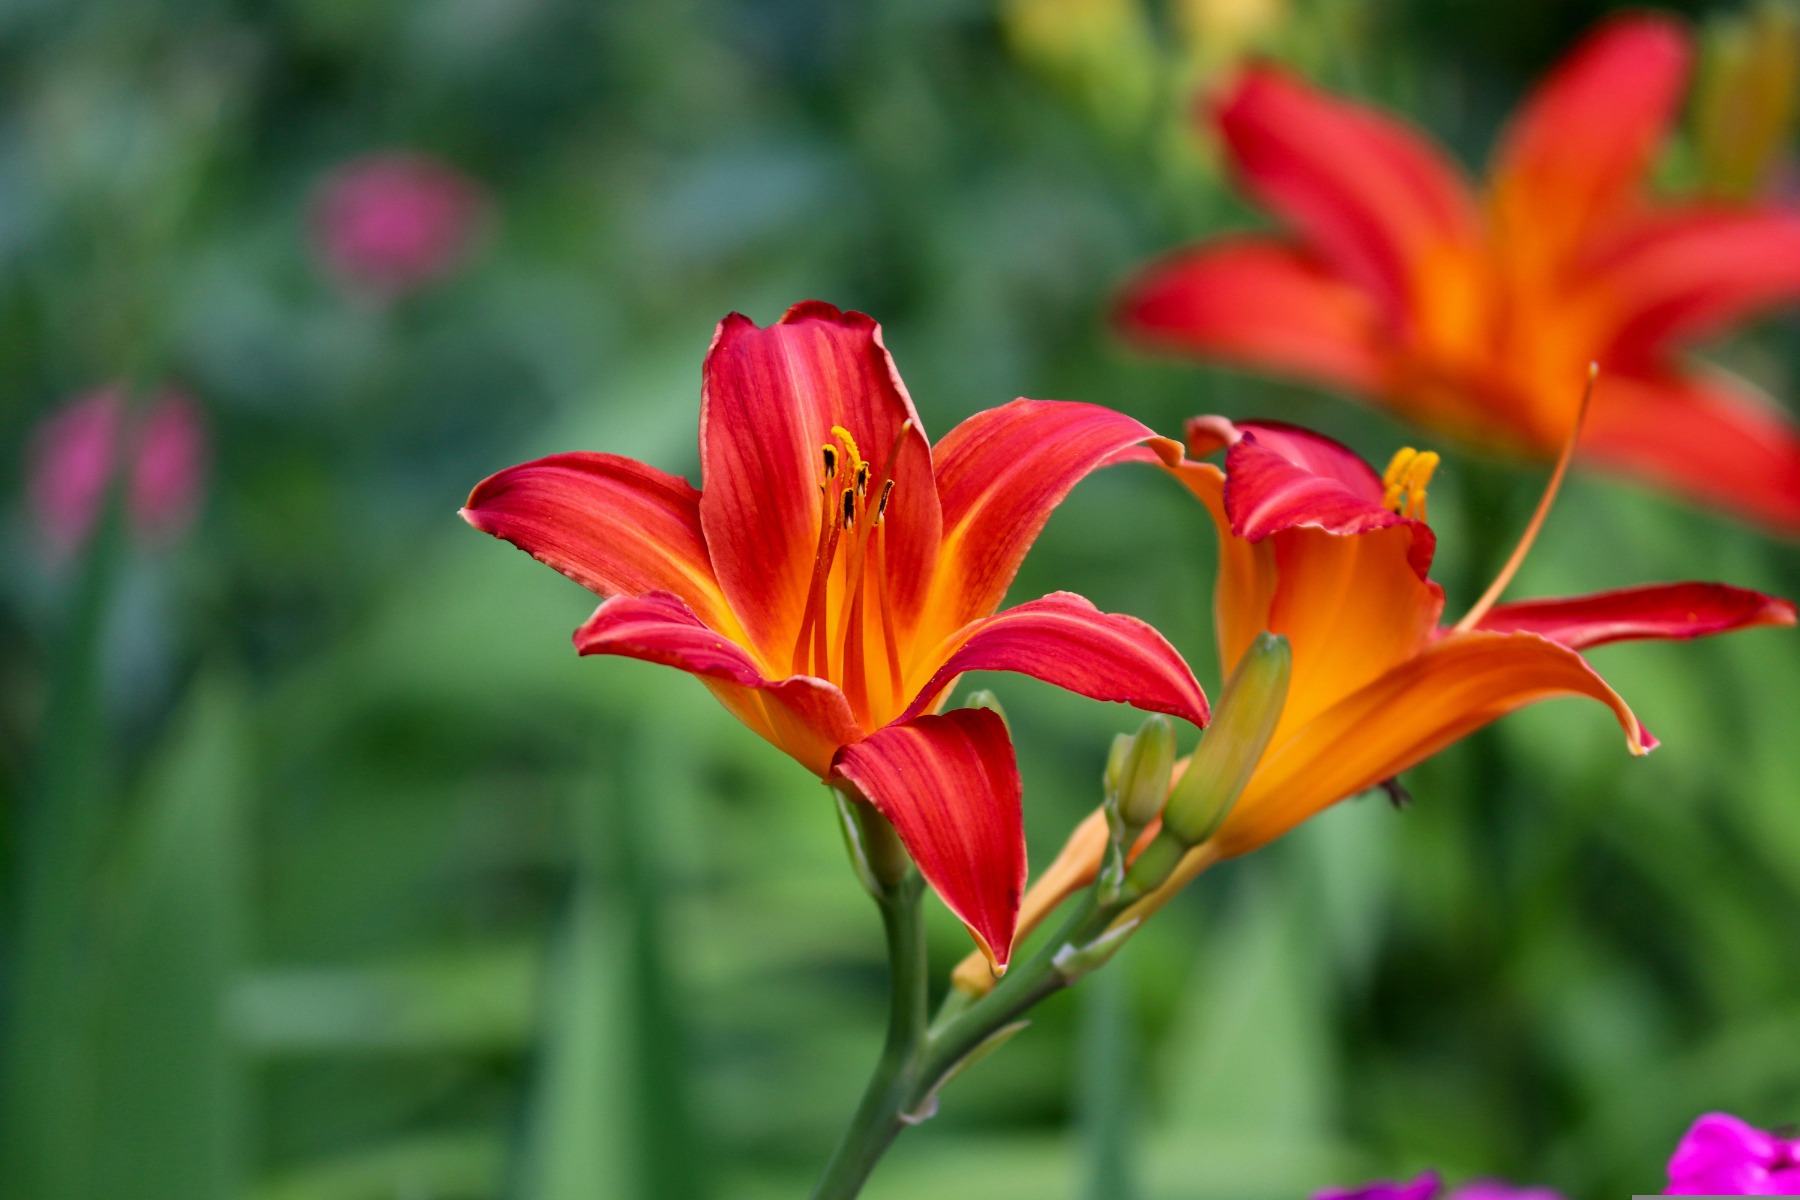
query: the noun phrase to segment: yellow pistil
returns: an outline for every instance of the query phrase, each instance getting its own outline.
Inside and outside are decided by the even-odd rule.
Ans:
[[[1423,521],[1427,519],[1427,487],[1441,459],[1437,453],[1406,447],[1395,453],[1384,473],[1384,507],[1402,516]]]

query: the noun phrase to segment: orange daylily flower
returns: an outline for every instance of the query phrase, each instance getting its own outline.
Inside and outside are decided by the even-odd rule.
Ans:
[[[1428,577],[1436,540],[1426,520],[1426,491],[1437,456],[1402,450],[1383,476],[1337,442],[1295,427],[1208,417],[1189,422],[1188,449],[1196,460],[1225,449],[1225,468],[1190,460],[1171,468],[1211,513],[1221,543],[1214,616],[1222,666],[1227,675],[1262,631],[1286,636],[1293,660],[1286,700],[1268,748],[1225,822],[1138,911],[1153,910],[1207,865],[1257,849],[1321,810],[1395,777],[1472,732],[1520,707],[1559,696],[1589,696],[1611,709],[1633,754],[1644,754],[1656,744],[1622,699],[1580,655],[1583,648],[1631,639],[1685,639],[1757,626],[1795,624],[1795,607],[1788,601],[1721,584],[1689,583],[1634,588],[1574,598],[1494,604],[1495,588],[1455,625],[1443,626],[1444,591]],[[1103,813],[1087,820],[1027,896],[1021,915],[1022,934],[1095,876],[1109,837]],[[982,965],[965,963],[956,977],[965,990],[980,991],[990,979]]]
[[[1117,314],[1121,329],[1139,344],[1296,377],[1344,391],[1474,445],[1552,459],[1575,426],[1578,385],[1591,361],[1603,368],[1579,450],[1583,460],[1800,536],[1800,428],[1750,386],[1689,358],[1690,347],[1773,305],[1800,298],[1800,213],[1771,205],[1654,201],[1645,177],[1677,111],[1691,59],[1691,35],[1673,18],[1632,14],[1606,22],[1550,73],[1525,104],[1500,142],[1482,198],[1441,148],[1390,115],[1322,93],[1272,66],[1249,68],[1207,108],[1240,185],[1288,226],[1286,235],[1237,235],[1209,240],[1153,264],[1127,286]]]
[[[1021,400],[970,417],[933,448],[871,318],[808,301],[765,329],[734,313],[720,324],[704,364],[699,449],[704,489],[631,459],[596,453],[558,454],[504,470],[476,486],[462,515],[475,527],[511,542],[607,599],[574,636],[579,653],[624,655],[692,672],[745,724],[825,780],[857,790],[891,822],[921,871],[999,967],[1006,964],[1026,868],[1018,771],[1004,722],[985,708],[935,713],[957,677],[968,670],[1017,670],[1081,694],[1206,723],[1208,703],[1187,666],[1155,629],[1129,616],[1102,613],[1082,597],[1060,592],[996,612],[1021,560],[1056,505],[1085,474],[1146,443],[1174,462],[1181,448],[1128,417],[1091,404]]]

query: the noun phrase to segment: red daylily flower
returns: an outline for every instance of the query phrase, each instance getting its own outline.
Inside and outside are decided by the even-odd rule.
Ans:
[[[1187,444],[1196,459],[1225,449],[1225,468],[1190,460],[1171,468],[1212,515],[1221,542],[1214,617],[1223,672],[1229,674],[1259,634],[1268,631],[1287,637],[1293,658],[1282,715],[1252,777],[1216,834],[1190,852],[1170,880],[1132,911],[1152,912],[1207,866],[1261,847],[1330,805],[1387,781],[1509,712],[1549,698],[1586,695],[1611,709],[1633,754],[1646,754],[1657,742],[1579,651],[1624,639],[1686,639],[1758,626],[1795,624],[1794,604],[1742,588],[1693,582],[1626,589],[1574,598],[1493,604],[1494,589],[1454,626],[1443,625],[1444,591],[1429,576],[1436,538],[1425,520],[1425,491],[1436,457],[1402,450],[1384,476],[1337,442],[1294,426],[1207,418],[1190,421]],[[1021,937],[1069,895],[1092,882],[1109,840],[1104,813],[1094,813],[1076,832],[1023,902]],[[992,981],[982,962],[961,965],[957,986],[978,993]]]
[[[1672,18],[1633,14],[1607,22],[1555,68],[1522,108],[1498,147],[1484,201],[1446,154],[1414,129],[1378,111],[1328,96],[1272,66],[1249,69],[1209,109],[1243,189],[1288,225],[1287,236],[1237,235],[1203,242],[1152,265],[1127,286],[1117,314],[1122,330],[1140,344],[1293,376],[1346,391],[1438,431],[1483,445],[1551,459],[1574,428],[1580,384],[1592,361],[1603,368],[1580,446],[1583,459],[1800,536],[1800,433],[1792,420],[1742,382],[1687,359],[1687,348],[1770,306],[1800,297],[1800,214],[1783,208],[1718,202],[1653,203],[1645,177],[1676,112],[1691,59],[1690,35]]]
[[[1130,418],[1095,405],[1022,400],[972,416],[932,448],[871,318],[808,301],[765,329],[734,313],[719,325],[703,369],[700,451],[704,489],[630,459],[595,452],[556,455],[502,471],[477,485],[462,513],[473,526],[505,539],[608,599],[574,635],[581,654],[616,654],[674,666],[697,676],[737,718],[825,780],[854,787],[892,823],[924,875],[999,967],[1007,962],[1026,869],[1018,772],[1004,722],[984,709],[934,714],[958,675],[967,670],[1015,670],[1085,695],[1206,723],[1207,703],[1185,662],[1153,628],[1129,616],[1102,613],[1082,597],[1060,592],[996,613],[1006,589],[1053,508],[1084,475],[1144,442],[1173,463],[1181,449]]]

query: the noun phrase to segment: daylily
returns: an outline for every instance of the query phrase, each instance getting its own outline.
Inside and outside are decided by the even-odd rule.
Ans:
[[[1437,1172],[1428,1172],[1409,1182],[1378,1182],[1351,1189],[1331,1190],[1315,1194],[1312,1200],[1437,1200],[1442,1190],[1441,1180]],[[1551,1190],[1538,1188],[1516,1188],[1498,1181],[1478,1180],[1454,1189],[1447,1200],[1563,1200],[1559,1194]]]
[[[1669,1183],[1664,1195],[1800,1195],[1800,1138],[1784,1138],[1752,1126],[1729,1114],[1714,1113],[1701,1116],[1688,1130],[1668,1164]]]
[[[1206,723],[1207,702],[1184,661],[1152,627],[1128,616],[1101,613],[1082,597],[1060,592],[995,613],[1022,559],[1052,510],[1081,477],[1143,443],[1172,463],[1181,449],[1130,418],[1092,404],[1020,400],[970,417],[933,448],[871,318],[808,301],[765,329],[734,313],[720,323],[704,364],[699,440],[703,489],[629,458],[597,453],[558,454],[500,472],[476,486],[462,515],[474,526],[511,542],[607,599],[574,636],[580,654],[622,654],[694,673],[735,716],[821,778],[860,793],[891,823],[921,870],[998,968],[1006,965],[1026,869],[1018,773],[1004,721],[986,708],[935,713],[959,673],[972,670],[1015,670],[1082,694]]]
[[[1207,866],[1261,847],[1328,806],[1392,779],[1452,743],[1519,707],[1557,696],[1590,696],[1613,711],[1632,754],[1645,754],[1656,741],[1579,652],[1587,647],[1630,639],[1682,639],[1756,626],[1794,624],[1792,603],[1721,584],[1687,583],[1636,588],[1565,599],[1493,603],[1529,543],[1529,534],[1502,577],[1461,621],[1443,625],[1444,591],[1428,577],[1436,540],[1426,520],[1426,489],[1437,455],[1402,450],[1384,476],[1332,439],[1290,426],[1206,417],[1188,423],[1188,449],[1196,460],[1225,449],[1225,468],[1190,460],[1171,468],[1212,514],[1221,544],[1214,616],[1221,662],[1228,674],[1262,631],[1285,635],[1292,649],[1291,676],[1274,735],[1229,815],[1211,838],[1188,852],[1170,880],[1126,915],[1146,915]],[[1108,841],[1105,820],[1098,812],[1085,821],[1024,901],[1020,930],[1029,930],[1068,895],[1092,881]],[[978,993],[990,983],[979,962],[965,962],[957,974],[958,986]]]
[[[1690,34],[1668,17],[1631,15],[1607,21],[1548,75],[1502,137],[1481,198],[1447,154],[1414,129],[1379,111],[1326,95],[1271,65],[1248,68],[1207,108],[1241,187],[1285,224],[1285,233],[1234,235],[1202,242],[1153,264],[1127,286],[1118,310],[1119,326],[1139,344],[1287,375],[1341,390],[1476,446],[1551,459],[1575,426],[1580,381],[1593,361],[1603,370],[1579,449],[1585,461],[1800,536],[1800,428],[1747,384],[1687,357],[1689,347],[1800,293],[1800,214],[1775,205],[1653,201],[1645,180],[1679,103],[1691,58]]]

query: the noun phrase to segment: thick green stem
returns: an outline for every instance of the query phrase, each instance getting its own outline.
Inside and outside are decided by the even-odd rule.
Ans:
[[[1061,959],[1066,947],[1087,945],[1104,932],[1119,906],[1097,907],[1090,892],[1061,931],[1025,963],[1011,970],[990,993],[927,1029],[926,1012],[928,996],[925,951],[919,905],[921,882],[911,874],[900,884],[877,895],[886,928],[892,973],[892,1005],[887,1043],[858,1109],[813,1195],[813,1200],[848,1200],[856,1196],[879,1160],[906,1125],[928,1118],[935,1109],[937,1091],[959,1070],[1018,1027],[1021,1016],[1034,1005],[1069,984],[1075,976]]]
[[[882,1155],[905,1126],[912,1109],[928,1015],[928,972],[921,906],[922,883],[917,874],[910,873],[899,882],[877,893],[886,935],[890,964],[890,1020],[882,1055],[855,1114],[813,1194],[814,1200],[847,1200],[857,1195]]]

